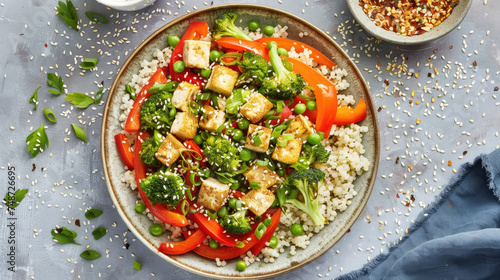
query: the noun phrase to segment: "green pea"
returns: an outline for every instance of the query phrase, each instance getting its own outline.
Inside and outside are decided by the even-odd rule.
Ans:
[[[242,140],[243,138],[243,133],[242,131],[238,129],[234,129],[232,133],[232,136],[233,140],[238,142]]]
[[[246,149],[242,149],[242,150],[239,155],[240,159],[245,162],[250,161],[252,157],[252,152],[250,150]]]
[[[219,60],[219,59],[222,55],[222,53],[216,50],[212,50],[210,53],[209,57],[210,61],[215,62]]]
[[[302,234],[304,230],[302,225],[298,223],[295,223],[291,226],[290,231],[291,232],[293,236],[298,236]]]
[[[253,31],[257,30],[260,26],[259,22],[255,21],[250,21],[248,25],[249,30]]]
[[[285,170],[283,169],[279,169],[275,171],[278,175],[278,176],[283,177],[285,174]]]
[[[303,114],[306,110],[306,105],[305,105],[301,103],[297,104],[294,108],[295,113],[298,114]]]
[[[228,203],[229,207],[233,209],[236,209],[237,208],[237,204],[238,200],[237,198],[231,198]]]
[[[264,35],[269,37],[273,35],[275,31],[274,27],[272,26],[266,26],[262,31]]]
[[[232,183],[230,187],[231,189],[235,190],[239,189],[241,185],[240,184],[239,182],[234,182],[236,183]]]
[[[276,236],[272,236],[269,242],[269,247],[274,248],[276,248],[279,242],[277,237]]]
[[[248,129],[249,125],[250,125],[250,121],[248,119],[244,118],[237,120],[238,126],[238,128],[242,130],[244,130]]]
[[[268,43],[268,49],[271,50],[275,45],[277,48],[277,43],[274,41],[272,41]]]
[[[279,48],[277,49],[278,55],[282,55],[288,57],[289,55],[288,56],[288,51],[286,49],[282,48]]]
[[[215,240],[211,239],[209,243],[210,248],[211,248],[215,249],[219,247],[219,243]]]
[[[170,46],[175,47],[176,47],[179,42],[180,42],[180,38],[179,37],[175,35],[172,35],[168,37],[167,41]]]
[[[314,109],[315,111],[317,107],[317,103],[314,101],[311,100],[307,102],[306,105],[307,109],[313,111]]]
[[[193,139],[194,142],[198,145],[202,145],[203,141],[203,140],[200,134],[197,134]]]
[[[312,133],[308,135],[307,140],[308,143],[314,145],[319,145],[322,139],[320,135],[316,133]]]
[[[237,269],[240,271],[245,271],[247,267],[246,262],[244,261],[238,261],[236,265]]]
[[[183,61],[181,60],[179,60],[174,63],[173,68],[176,73],[180,73],[184,71],[185,69],[185,65]]]
[[[163,226],[162,228],[161,224],[154,224],[149,227],[149,229],[150,233],[155,236],[160,236],[163,232]]]
[[[142,213],[140,214],[144,213],[145,209],[146,211],[146,206],[142,203],[137,203],[135,206],[135,211],[138,213]]]
[[[221,207],[217,213],[220,218],[222,218],[227,215],[229,214],[229,212],[227,208],[228,207],[222,206],[224,207]]]
[[[209,69],[202,69],[200,73],[200,75],[204,78],[208,79],[209,78],[211,74],[211,70]]]

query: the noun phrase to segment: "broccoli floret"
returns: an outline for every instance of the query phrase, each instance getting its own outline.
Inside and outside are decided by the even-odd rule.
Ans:
[[[235,174],[240,168],[239,150],[232,144],[230,140],[217,136],[212,135],[207,138],[203,144],[204,148],[204,153],[213,171],[217,174]]]
[[[251,83],[255,85],[260,85],[262,82],[272,71],[270,68],[266,59],[259,55],[249,51],[245,51],[239,64],[243,72],[238,78],[236,86],[246,83]]]
[[[167,132],[171,126],[175,117],[176,112],[175,108],[171,102],[171,99],[173,95],[171,92],[165,91],[159,91],[148,98],[142,105],[140,109],[140,114],[141,130],[158,130],[162,132]]]
[[[142,191],[144,191],[152,203],[153,205],[160,204],[165,204],[174,207],[178,205],[182,200],[184,198],[185,188],[184,180],[180,176],[167,172],[159,171],[147,177],[140,182],[140,186]]]
[[[247,209],[243,209],[245,210],[240,210],[231,215],[227,215],[220,219],[219,222],[221,226],[225,228],[227,232],[238,235],[247,233],[251,231],[250,220],[246,215]]]
[[[292,168],[299,170],[304,170],[308,168],[315,163],[326,163],[331,153],[327,151],[323,145],[319,144],[304,148],[301,155],[296,163],[291,165]]]
[[[153,135],[145,139],[142,143],[142,149],[140,152],[140,158],[143,163],[147,165],[152,167],[156,167],[160,165],[161,163],[155,156],[156,153],[162,142],[163,138],[163,136],[157,131],[155,131]]]
[[[295,188],[301,193],[301,197],[297,196],[292,198],[287,198],[285,203],[293,205],[310,216],[316,226],[323,225],[326,221],[321,212],[321,205],[318,199],[314,197],[314,194],[317,190],[317,184],[324,179],[325,175],[322,171],[316,168],[310,168],[306,170],[296,170],[291,172],[288,176],[284,184],[286,186],[290,188]]]
[[[274,99],[285,100],[291,100],[299,94],[305,85],[305,81],[300,74],[297,74],[286,69],[277,51],[277,44],[273,44],[269,43],[269,56],[272,67],[275,73],[272,77],[264,79],[259,92],[264,95]]]
[[[253,40],[247,34],[240,29],[234,25],[237,15],[233,13],[225,13],[218,18],[215,22],[215,32],[213,38],[217,40],[223,37],[234,37],[246,40]]]

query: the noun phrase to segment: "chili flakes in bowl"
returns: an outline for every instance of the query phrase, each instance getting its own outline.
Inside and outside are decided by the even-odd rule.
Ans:
[[[386,30],[391,31],[404,36],[410,36],[422,34],[428,31],[439,24],[447,18],[458,4],[460,0],[359,0],[359,4],[363,10],[374,23]]]

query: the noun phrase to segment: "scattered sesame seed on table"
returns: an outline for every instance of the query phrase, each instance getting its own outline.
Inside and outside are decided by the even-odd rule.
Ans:
[[[56,1],[0,1],[0,28],[5,39],[0,41],[0,71],[3,75],[0,85],[4,99],[0,106],[0,116],[3,124],[0,128],[0,178],[6,183],[8,170],[15,166],[17,187],[29,189],[27,196],[16,209],[16,276],[25,279],[96,279],[133,278],[166,279],[171,275],[183,279],[205,279],[173,266],[151,253],[127,228],[115,209],[106,188],[100,154],[100,126],[108,90],[120,66],[140,43],[162,25],[185,14],[212,5],[247,2],[242,0],[227,1],[157,0],[154,5],[143,10],[131,12],[115,11],[93,1],[73,1],[79,12],[79,32],[69,28],[56,13]],[[278,279],[315,277],[330,279],[358,268],[402,239],[415,218],[439,193],[462,164],[500,147],[500,102],[499,96],[500,64],[495,45],[500,41],[500,34],[489,30],[500,24],[500,19],[493,11],[500,11],[500,1],[480,1],[473,6],[459,27],[441,39],[421,46],[398,46],[372,38],[355,22],[344,1],[324,1],[258,0],[254,3],[281,9],[307,20],[331,36],[353,60],[370,86],[380,124],[381,152],[378,175],[370,200],[352,228],[333,248],[313,262]],[[47,73],[55,73],[64,80],[64,94],[82,92],[93,98],[102,86],[104,99],[85,110],[79,109],[61,97],[48,93]],[[51,144],[34,159],[26,149],[25,137],[43,124]],[[68,227],[78,233],[77,239],[81,246],[55,244],[49,232],[56,227]],[[109,24],[92,23],[83,12],[88,10],[97,12],[108,17]],[[78,255],[87,248],[99,251],[102,256],[94,261],[84,260]],[[100,58],[97,67],[91,70],[80,69],[81,60],[88,57]],[[71,123],[83,127],[89,143],[84,143],[75,137]],[[4,214],[0,220],[2,246],[7,246],[7,220]],[[83,213],[90,208],[100,208],[105,214],[89,221]],[[46,107],[53,110],[58,119],[56,124],[47,122],[42,112]],[[106,238],[95,240],[91,234],[96,227],[107,228]],[[39,85],[37,110],[27,101]],[[13,279],[12,271],[1,269],[0,279]],[[133,261],[142,263],[142,270],[133,270]]]

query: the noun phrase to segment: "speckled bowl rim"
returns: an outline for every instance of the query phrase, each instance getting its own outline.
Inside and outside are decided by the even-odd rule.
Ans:
[[[359,0],[346,0],[349,9],[356,20],[365,30],[374,36],[385,41],[401,45],[414,45],[427,43],[442,37],[454,30],[463,20],[467,14],[473,1],[474,0],[460,0],[459,4],[454,9],[450,15],[440,24],[424,34],[412,36],[403,36],[391,31],[385,30],[377,25],[368,17],[359,4]]]
[[[364,79],[356,65],[352,62],[344,51],[327,35],[322,31],[304,20],[292,14],[273,8],[259,5],[245,4],[231,4],[225,5],[213,6],[190,13],[168,23],[154,32],[137,47],[121,67],[110,89],[104,111],[101,129],[101,150],[103,169],[109,193],[118,212],[128,227],[143,244],[168,262],[178,267],[199,275],[212,278],[225,279],[260,279],[278,276],[290,272],[303,266],[313,261],[325,253],[347,233],[355,222],[363,210],[371,194],[375,181],[378,168],[378,164],[380,152],[380,139],[377,115],[369,89]],[[179,262],[172,257],[158,253],[157,248],[142,235],[125,212],[117,197],[116,190],[111,181],[106,158],[109,154],[108,148],[116,148],[106,146],[106,143],[110,141],[108,133],[105,130],[108,124],[108,115],[112,98],[118,91],[119,80],[134,57],[140,53],[144,46],[168,28],[184,20],[198,15],[204,13],[213,11],[221,8],[228,9],[259,9],[286,17],[298,22],[307,26],[322,36],[331,43],[331,47],[333,47],[351,64],[356,76],[359,78],[360,85],[365,93],[364,98],[368,106],[369,114],[371,114],[371,123],[368,124],[370,129],[373,129],[373,142],[374,148],[373,155],[374,161],[370,162],[371,166],[368,172],[372,174],[367,180],[366,190],[358,206],[347,220],[338,234],[332,237],[325,246],[315,253],[310,255],[307,260],[300,263],[295,262],[291,266],[281,269],[266,273],[258,273],[250,275],[225,275],[203,271]]]

